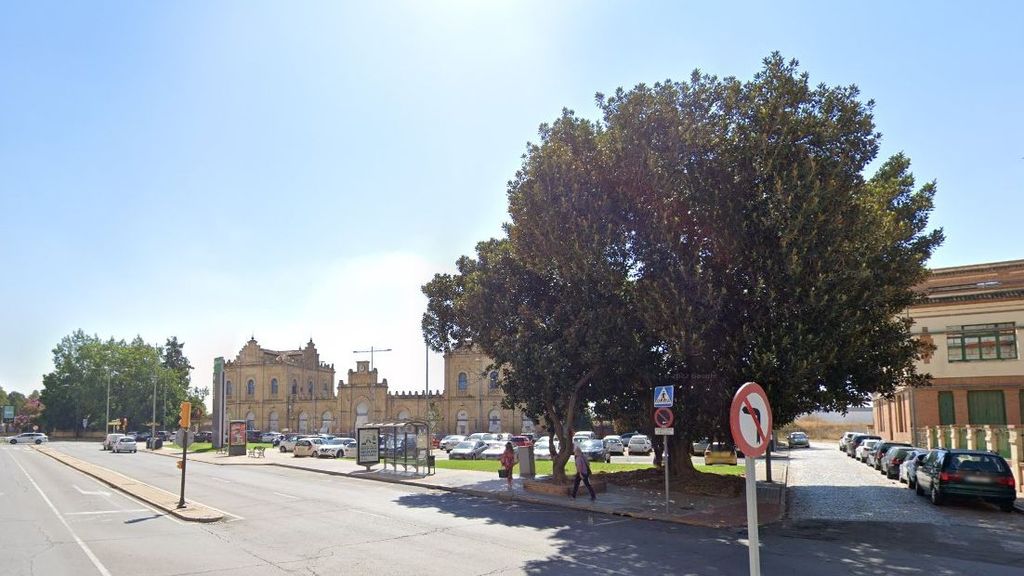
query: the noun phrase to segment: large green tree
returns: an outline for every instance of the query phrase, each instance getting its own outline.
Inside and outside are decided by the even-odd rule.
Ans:
[[[112,419],[127,418],[130,429],[144,429],[153,418],[155,400],[157,426],[161,428],[175,424],[179,402],[188,398],[188,376],[182,367],[189,365],[176,339],[168,340],[168,344],[175,343],[170,354],[160,347],[148,344],[138,336],[129,342],[111,339],[104,341],[79,330],[62,339],[54,349],[54,370],[44,376],[42,398],[45,409],[42,418],[48,428],[81,431],[82,419],[87,419],[89,429],[104,430],[109,389],[110,415]],[[173,366],[166,362],[169,357]]]
[[[856,87],[812,86],[797,64],[774,53],[751,82],[694,73],[688,82],[664,82],[597,97],[603,120],[589,123],[566,111],[553,125],[541,127],[541,144],[529,146],[521,169],[510,184],[508,237],[479,244],[476,258],[460,258],[456,276],[438,276],[424,288],[430,300],[423,328],[429,344],[437,350],[471,340],[510,372],[505,394],[550,423],[559,435],[583,401],[595,402],[599,412],[622,418],[622,406],[648,413],[652,384],[677,385],[676,427],[684,441],[674,443],[673,473],[694,474],[685,448],[695,434],[727,437],[727,406],[742,382],[756,379],[768,392],[777,424],[816,409],[844,410],[869,396],[924,381],[913,366],[921,351],[902,312],[918,298],[912,288],[926,276],[925,263],[943,238],[940,230],[926,230],[935,190],[932,183],[916,189],[907,158],[899,154],[881,163],[872,177],[864,177],[880,146],[869,103],[861,102]]]

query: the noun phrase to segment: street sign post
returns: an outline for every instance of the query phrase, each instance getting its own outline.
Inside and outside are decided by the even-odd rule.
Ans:
[[[669,480],[668,449],[669,437],[673,435],[674,414],[672,410],[674,402],[674,386],[655,386],[654,391],[654,404],[655,410],[653,416],[656,436],[664,436],[663,443],[662,463],[665,475],[665,508],[667,514],[669,509]]]
[[[756,458],[766,452],[771,438],[772,416],[770,405],[765,391],[755,382],[747,382],[736,392],[730,408],[730,426],[734,442],[744,453],[746,479],[746,496],[748,532],[749,566],[751,576],[760,576],[759,543],[756,485]]]

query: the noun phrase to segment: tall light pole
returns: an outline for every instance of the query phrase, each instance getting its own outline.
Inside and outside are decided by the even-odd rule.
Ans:
[[[151,446],[156,447],[156,421],[155,417],[156,411],[157,376],[154,371],[153,378],[153,398],[152,409],[151,432],[150,440],[151,442]]]
[[[108,369],[107,386],[106,409],[105,433],[109,433],[110,411],[110,392],[111,386],[112,370]]]

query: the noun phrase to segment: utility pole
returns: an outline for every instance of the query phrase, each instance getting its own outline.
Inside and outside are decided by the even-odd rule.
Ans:
[[[155,417],[156,413],[156,404],[157,382],[157,376],[154,371],[153,378],[153,397],[152,408],[151,431],[150,441],[152,442],[151,446],[155,447],[156,445],[155,438],[156,440],[156,421]]]
[[[368,350],[359,350],[353,351],[354,354],[369,353],[371,358],[370,363],[370,371],[372,372],[374,368],[374,352],[389,352],[393,350],[389,348],[385,349],[376,348],[372,347]]]

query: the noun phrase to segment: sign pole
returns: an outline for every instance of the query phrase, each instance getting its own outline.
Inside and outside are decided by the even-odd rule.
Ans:
[[[745,455],[746,491],[746,499],[748,530],[749,568],[751,576],[760,576],[759,543],[759,533],[756,486],[756,469],[755,458]]]
[[[663,458],[662,462],[664,470],[665,480],[665,511],[667,515],[669,512],[669,473],[668,450],[669,436],[663,436]]]

